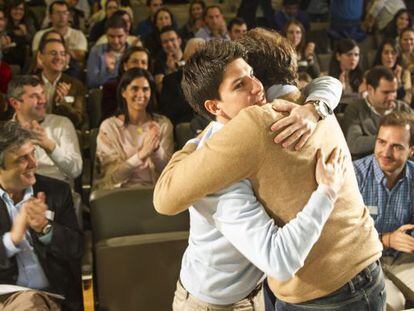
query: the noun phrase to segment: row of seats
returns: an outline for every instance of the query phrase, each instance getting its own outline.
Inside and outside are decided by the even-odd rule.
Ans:
[[[176,283],[178,279],[181,265],[181,258],[187,246],[189,225],[188,211],[173,217],[159,215],[155,210],[152,203],[153,189],[149,188],[133,189],[124,189],[95,191],[91,196],[91,213],[94,271],[95,301],[98,305],[100,310],[149,310],[166,311],[171,309]]]

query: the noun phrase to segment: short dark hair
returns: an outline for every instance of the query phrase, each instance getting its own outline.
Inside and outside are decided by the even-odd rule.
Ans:
[[[132,46],[127,49],[126,49],[121,58],[119,67],[118,76],[121,77],[125,71],[123,65],[128,62],[131,56],[136,52],[143,52],[147,54],[148,62],[148,68],[150,67],[151,61],[150,57],[150,53],[146,48],[139,46]]]
[[[49,39],[45,40],[41,40],[38,51],[43,54],[46,47],[49,43],[58,43],[62,45],[65,49],[66,52],[66,49],[65,44],[61,41],[57,39]]]
[[[1,121],[0,124],[0,167],[4,168],[5,153],[16,148],[18,148],[33,138],[33,134],[28,130],[24,129],[18,122],[14,121]]]
[[[145,78],[149,83],[151,91],[151,95],[148,104],[146,108],[146,112],[152,117],[156,104],[156,91],[155,82],[151,74],[146,70],[138,68],[133,68],[126,71],[122,76],[117,88],[117,94],[118,110],[116,115],[124,114],[125,117],[124,122],[125,127],[129,122],[129,117],[127,104],[125,99],[123,98],[122,93],[128,86],[134,80],[141,77]]]
[[[55,0],[57,1],[53,1],[50,5],[48,11],[48,12],[50,16],[53,12],[53,9],[55,5],[62,5],[67,6],[65,7],[69,10],[70,9],[68,4],[65,1],[61,0]]]
[[[223,13],[221,7],[217,5],[209,5],[211,6],[207,6],[203,12],[203,20],[206,17],[207,13],[210,9],[218,9],[222,15]]]
[[[166,26],[161,29],[159,33],[160,36],[164,33],[171,31],[174,31],[177,35],[177,37],[180,37],[180,35],[176,28],[174,26],[170,25],[171,26]]]
[[[21,98],[24,93],[24,86],[28,86],[35,87],[42,84],[41,80],[37,76],[31,75],[18,75],[20,76],[16,76],[9,82],[8,87],[7,98],[21,99]]]
[[[388,114],[382,118],[381,117],[379,128],[387,126],[405,127],[409,127],[410,138],[409,143],[410,147],[414,145],[414,116],[412,113],[404,112],[393,112],[389,114]]]
[[[243,18],[239,17],[234,17],[236,18],[231,19],[228,24],[228,30],[231,31],[231,29],[232,29],[234,25],[241,25],[245,24],[247,25],[245,20]]]
[[[294,49],[288,40],[275,31],[261,28],[255,28],[250,30],[242,37],[238,41],[245,49],[247,53],[247,61],[253,68],[256,76],[262,83],[266,89],[275,84],[287,84],[296,85],[297,71],[297,57]]]
[[[217,40],[211,40],[193,54],[186,63],[183,69],[182,89],[186,99],[197,113],[209,119],[214,119],[214,116],[207,111],[204,106],[205,101],[209,100],[220,99],[219,87],[222,82],[225,69],[228,64],[239,58],[245,58],[246,54],[242,46],[236,42]]]
[[[153,0],[146,0],[146,5],[148,8]],[[163,1],[162,0],[162,2],[163,2]]]
[[[125,32],[128,33],[127,24],[123,18],[121,17],[123,16],[115,15],[114,13],[114,15],[107,19],[107,20],[105,23],[105,32],[109,30],[108,29],[112,28],[113,29],[120,29],[118,28],[124,29]]]
[[[396,78],[393,72],[389,69],[384,66],[375,66],[367,72],[366,77],[366,83],[371,86],[375,89],[378,87],[381,79],[384,79],[390,82],[394,81]]]

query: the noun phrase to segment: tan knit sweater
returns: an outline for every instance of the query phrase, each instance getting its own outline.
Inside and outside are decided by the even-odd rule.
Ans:
[[[282,226],[294,217],[302,209],[317,186],[315,178],[315,156],[318,148],[322,149],[327,156],[337,145],[348,153],[346,163],[347,169],[345,182],[339,193],[334,209],[323,230],[319,241],[315,244],[306,260],[304,265],[292,279],[282,282],[273,279],[269,279],[270,286],[279,299],[292,303],[299,303],[324,296],[336,290],[371,263],[380,258],[382,247],[372,221],[360,195],[349,152],[337,120],[332,116],[318,123],[318,127],[301,152],[284,149],[273,142],[275,134],[270,131],[270,125],[280,117],[269,104],[262,107],[252,107],[245,109],[207,142],[204,147],[192,153],[193,148],[189,145],[175,155],[162,174],[155,188],[154,199],[155,208],[160,211],[179,211],[206,196],[245,178],[251,181],[256,195],[278,226]]]

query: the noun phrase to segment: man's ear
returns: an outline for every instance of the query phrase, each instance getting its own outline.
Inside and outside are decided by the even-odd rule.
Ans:
[[[414,155],[414,145],[412,146],[410,146],[410,157],[413,157]]]
[[[19,107],[20,103],[17,99],[13,98],[9,98],[8,101],[9,104],[14,110],[15,111],[17,112]]]
[[[221,111],[221,108],[219,102],[216,100],[206,100],[204,104],[205,109],[210,113],[216,116],[220,115]]]

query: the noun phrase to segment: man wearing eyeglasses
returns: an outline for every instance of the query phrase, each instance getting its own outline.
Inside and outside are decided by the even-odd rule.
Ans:
[[[41,38],[44,33],[50,30],[54,30],[62,35],[68,48],[68,52],[71,56],[74,59],[81,64],[84,64],[87,48],[87,41],[85,35],[79,30],[74,29],[70,27],[69,19],[70,17],[69,6],[65,1],[57,0],[52,3],[49,8],[49,15],[52,27],[47,29],[41,30],[36,33],[32,43],[32,50],[34,51],[38,50]]]
[[[45,40],[39,48],[39,52],[37,56],[37,60],[41,67],[40,77],[44,83],[47,100],[46,107],[47,112],[65,116],[69,118],[77,129],[81,129],[86,119],[85,98],[86,90],[80,81],[63,73],[67,66],[68,62],[68,56],[64,45],[58,40]]]

